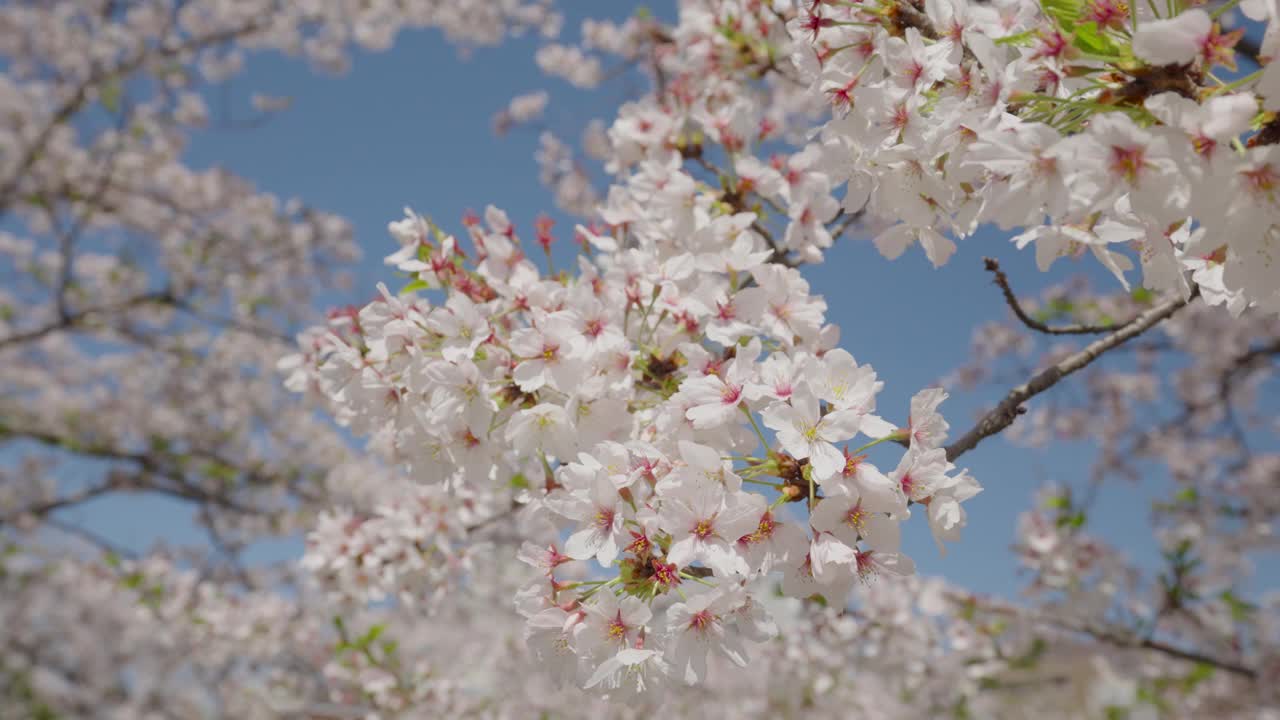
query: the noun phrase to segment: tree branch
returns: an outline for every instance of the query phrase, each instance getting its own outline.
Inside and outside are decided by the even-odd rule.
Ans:
[[[1160,640],[1127,636],[1127,632],[1120,632],[1092,627],[1035,611],[1028,611],[1022,608],[982,604],[977,606],[981,611],[1014,617],[1022,617],[1058,630],[1082,634],[1098,641],[1118,648],[1136,650],[1147,650],[1160,653],[1180,660],[1207,665],[1253,680],[1258,679],[1257,671],[1236,662],[1177,647]],[[962,593],[948,592],[948,596],[951,601],[964,605],[983,602],[978,596]]]
[[[999,404],[980,419],[976,425],[946,449],[948,459],[953,461],[961,455],[977,446],[985,438],[1000,432],[1012,424],[1018,415],[1025,413],[1024,402],[1054,386],[1065,377],[1089,365],[1103,354],[1148,330],[1187,305],[1189,301],[1176,297],[1158,304],[1139,314],[1123,326],[1108,335],[1092,342],[1077,352],[1039,372],[1026,383],[1012,389]],[[1199,294],[1195,291],[1192,298]]]
[[[148,304],[170,304],[174,297],[166,290],[146,293],[109,305],[70,313],[63,315],[56,321],[34,329],[9,335],[0,339],[0,349],[19,344],[36,340],[58,331],[81,325],[92,316],[105,314]]]
[[[289,336],[266,327],[248,324],[235,319],[209,313],[166,290],[141,294],[110,305],[73,312],[60,311],[60,316],[58,320],[37,328],[0,338],[0,350],[12,345],[38,340],[47,335],[63,330],[84,326],[86,321],[92,317],[131,309],[138,306],[152,304],[169,307],[188,314],[198,319],[226,329],[254,335],[264,340],[286,343],[293,342]]]
[[[41,518],[57,510],[82,503],[99,496],[113,492],[121,488],[120,484],[113,479],[109,479],[106,483],[91,486],[74,493],[22,508],[15,512],[5,516],[0,516],[0,526],[8,524],[12,525],[25,516],[33,516]]]
[[[1052,335],[1097,334],[1112,332],[1133,322],[1136,316],[1120,324],[1102,325],[1079,324],[1058,326],[1051,326],[1028,315],[1012,290],[1007,276],[1000,267],[996,259],[989,257],[984,258],[985,269],[993,273],[995,277],[994,282],[1001,290],[1007,304],[1019,320],[1030,329],[1043,333]]]
[[[83,456],[113,461],[131,462],[140,469],[137,477],[124,480],[117,478],[103,486],[92,488],[84,498],[78,495],[54,501],[44,508],[45,513],[115,490],[158,493],[183,500],[218,506],[224,509],[247,515],[261,515],[262,509],[246,506],[225,493],[211,491],[192,482],[179,468],[181,457],[160,457],[150,454],[135,452],[103,444],[87,444],[43,430],[0,427],[0,439],[8,438],[27,439]],[[257,474],[224,462],[238,472],[245,472],[251,482],[259,478]],[[189,454],[196,457],[215,458],[212,454],[194,450]],[[155,480],[164,480],[173,485],[161,483]]]

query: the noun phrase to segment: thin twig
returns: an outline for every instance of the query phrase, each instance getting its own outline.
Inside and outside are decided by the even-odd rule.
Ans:
[[[1012,424],[1017,416],[1027,411],[1022,403],[1054,386],[1065,377],[1089,365],[1103,354],[1137,336],[1169,317],[1188,304],[1189,300],[1176,297],[1149,308],[1112,333],[1094,341],[1075,353],[1041,371],[1024,384],[1012,389],[999,404],[980,419],[977,424],[959,439],[946,448],[948,459],[953,461],[961,455],[977,446],[985,438],[1000,432]],[[1197,291],[1192,293],[1192,299],[1198,295]]]
[[[1110,333],[1131,323],[1137,316],[1119,324],[1102,325],[1082,324],[1051,326],[1028,315],[1021,305],[1011,287],[1007,276],[1000,267],[996,258],[984,257],[985,270],[993,273],[995,277],[994,282],[1001,290],[1006,302],[1018,319],[1026,326],[1041,333],[1056,335],[1093,334]]]
[[[31,330],[15,333],[0,339],[0,349],[13,345],[36,340],[57,331],[81,325],[92,316],[105,314],[148,304],[166,304],[173,298],[168,291],[159,291],[146,293],[112,304],[70,313],[60,317],[57,321]]]
[[[980,604],[979,609],[984,612],[1029,619],[1058,630],[1083,634],[1112,646],[1136,650],[1150,650],[1181,660],[1211,666],[1253,680],[1258,678],[1257,671],[1236,662],[1177,647],[1160,640],[1132,637],[1112,631],[1091,627],[1040,613],[1019,608]],[[949,599],[962,605],[980,602],[978,597],[960,593],[948,593]]]

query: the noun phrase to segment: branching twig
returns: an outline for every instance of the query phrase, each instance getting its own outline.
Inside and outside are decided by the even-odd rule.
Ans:
[[[148,304],[171,307],[204,321],[223,328],[254,335],[264,340],[291,343],[292,339],[287,335],[268,328],[244,323],[234,319],[211,314],[166,290],[142,293],[143,294],[101,307],[93,307],[60,315],[58,320],[39,327],[0,338],[0,349],[37,340],[56,332],[84,326],[91,318],[127,310]]]
[[[180,469],[180,457],[167,457],[127,450],[103,444],[86,444],[42,430],[4,427],[0,438],[26,439],[85,457],[134,463],[138,468],[140,474],[127,480],[116,480],[101,489],[95,490],[86,497],[73,496],[71,500],[54,501],[52,505],[44,509],[44,513],[85,500],[113,489],[163,494],[183,500],[219,506],[224,509],[247,515],[261,515],[263,510],[245,505],[224,493],[211,491],[192,482]],[[192,451],[193,456],[214,457],[210,454]],[[161,483],[156,480],[168,481],[172,485]],[[250,478],[257,475],[249,471]],[[235,468],[239,473],[243,468]]]
[[[1024,402],[1054,386],[1065,377],[1089,365],[1104,353],[1143,333],[1187,305],[1189,301],[1178,297],[1158,304],[1139,314],[1123,326],[1107,335],[1094,341],[1075,353],[1041,371],[1024,384],[1012,389],[999,404],[980,419],[976,425],[946,449],[948,459],[953,461],[961,455],[977,446],[985,438],[1000,432],[1012,424],[1018,415],[1025,413]],[[1199,292],[1194,292],[1192,298],[1197,296]]]
[[[57,331],[81,325],[93,316],[105,314],[147,304],[164,304],[172,298],[167,291],[145,293],[113,304],[70,313],[49,324],[31,330],[15,333],[0,339],[0,349],[13,345],[36,340]]]
[[[841,237],[851,227],[862,218],[865,213],[865,209],[861,209],[855,212],[848,213],[843,210],[833,219],[833,223],[835,223],[830,231],[833,243]]]
[[[1130,324],[1137,316],[1119,324],[1103,325],[1079,324],[1056,326],[1051,326],[1028,315],[1021,305],[1010,286],[1008,278],[1001,268],[997,260],[987,256],[984,260],[986,270],[993,273],[995,277],[994,281],[999,287],[1007,303],[1017,318],[1026,326],[1041,333],[1056,335],[1089,334],[1097,334],[1113,332]]]
[[[85,488],[77,492],[48,500],[29,506],[20,509],[16,512],[5,516],[0,516],[0,526],[14,524],[23,517],[30,516],[42,518],[59,509],[80,504],[96,497],[110,493],[120,489],[120,484],[111,479],[106,482]]]
[[[1128,637],[1124,634],[1097,628],[1019,608],[981,605],[982,611],[1003,615],[1027,618],[1058,630],[1082,634],[1114,647],[1157,652],[1181,660],[1211,666],[1252,680],[1257,678],[1257,671],[1236,662],[1177,647],[1160,640],[1149,638]],[[975,601],[975,597],[957,593],[948,593],[952,601],[963,604]]]

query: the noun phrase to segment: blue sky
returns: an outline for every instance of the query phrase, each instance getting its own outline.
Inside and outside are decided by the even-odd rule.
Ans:
[[[270,191],[350,218],[366,257],[355,269],[352,290],[325,289],[326,305],[370,300],[380,280],[395,288],[400,282],[381,262],[395,247],[385,228],[407,205],[457,231],[464,211],[493,204],[506,209],[526,237],[532,238],[532,220],[543,211],[558,219],[558,237],[566,238],[574,222],[556,212],[549,192],[538,184],[534,159],[538,132],[520,129],[504,138],[493,137],[489,119],[514,95],[540,88],[552,93],[546,124],[571,143],[591,118],[611,119],[615,106],[629,95],[624,82],[587,94],[541,74],[531,60],[536,44],[531,37],[476,51],[466,60],[434,32],[406,34],[389,53],[357,53],[351,73],[338,77],[315,75],[301,61],[257,56],[223,96],[210,98],[215,120],[229,107],[233,117],[247,118],[250,92],[292,97],[292,108],[253,130],[215,127],[197,134],[188,156],[196,166],[223,165]],[[982,265],[982,255],[996,255],[1025,296],[1078,272],[1088,273],[1098,288],[1113,288],[1116,281],[1091,262],[1061,262],[1047,275],[1037,271],[1031,252],[1019,252],[997,233],[985,232],[960,242],[960,250],[947,266],[934,270],[917,247],[894,263],[882,259],[866,237],[842,240],[823,265],[805,270],[815,292],[827,298],[830,320],[843,327],[843,345],[861,362],[873,365],[887,385],[880,399],[880,412],[892,421],[904,422],[908,398],[966,361],[973,327],[1006,316],[1006,308]],[[908,522],[906,544],[922,573],[938,574],[973,589],[1011,594],[1019,585],[1009,551],[1017,518],[1043,480],[1069,481],[1086,476],[1089,454],[1063,444],[1048,451],[1019,449],[995,437],[962,459],[987,490],[969,503],[970,528],[944,561],[934,546],[923,517]],[[139,550],[156,537],[189,538],[186,514],[165,500],[128,497],[95,504],[72,515]],[[1156,550],[1146,526],[1147,507],[1142,489],[1110,486],[1090,523],[1130,555],[1151,560]],[[996,401],[1002,389],[993,386],[976,393],[960,393],[942,406],[956,435],[968,428],[977,412]],[[570,3],[569,31],[574,33],[586,2]],[[872,458],[890,470],[897,458],[891,449]],[[301,548],[286,544],[260,556],[278,558]],[[625,17],[627,4],[593,4]]]

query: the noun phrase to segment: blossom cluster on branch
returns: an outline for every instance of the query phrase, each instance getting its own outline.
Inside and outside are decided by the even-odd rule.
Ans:
[[[0,704],[31,716],[314,717],[741,716],[1008,717],[1276,716],[1280,600],[1249,588],[1252,561],[1275,547],[1278,427],[1265,393],[1280,351],[1277,190],[1280,174],[1275,2],[1128,4],[1112,0],[680,0],[670,22],[642,9],[623,22],[585,20],[575,44],[550,1],[65,1],[0,7],[0,269],[17,280],[0,287],[0,442],[18,458],[0,476]],[[183,161],[191,129],[217,124],[207,93],[262,50],[302,55],[323,68],[343,69],[350,48],[386,49],[402,31],[427,26],[474,46],[534,29],[543,36],[532,64],[580,91],[639,75],[650,89],[582,131],[584,159],[543,125],[536,164],[558,207],[583,220],[569,231],[540,215],[531,234],[494,206],[453,234],[412,210],[388,227],[398,246],[386,262],[405,282],[290,339],[317,285],[357,253],[344,220],[265,193],[225,170],[194,170]],[[876,407],[884,382],[858,357],[871,339],[839,330],[801,271],[856,233],[892,260],[916,243],[937,267],[981,228],[1004,230],[1046,270],[1061,258],[1092,255],[1127,291],[1114,297],[1073,287],[1038,304],[1020,299],[994,258],[986,262],[1013,316],[976,332],[973,362],[947,384],[1002,389],[997,403],[949,442],[941,387],[921,388],[904,407]],[[928,526],[941,554],[960,539],[980,483],[955,462],[997,433],[1030,444],[1090,442],[1099,452],[1088,479],[1046,486],[1017,524],[1014,554],[1030,581],[1014,604],[917,576],[901,544],[904,521]],[[210,547],[134,554],[66,519],[63,511],[122,493],[154,493],[188,504]],[[1159,561],[1143,567],[1098,533],[1093,518],[1116,477],[1139,482],[1162,481],[1151,515]],[[256,540],[306,533],[305,556],[284,569],[249,567],[239,555]],[[514,97],[492,120],[497,134],[544,122],[551,95],[537,90]],[[288,104],[258,97],[263,114]],[[1136,260],[1143,287],[1128,293]]]
[[[940,446],[948,426],[936,410],[946,394],[933,388],[918,394],[901,429],[876,415],[877,375],[833,344],[838,334],[797,270],[766,262],[771,253],[751,227],[753,215],[728,211],[711,192],[640,174],[629,190],[651,204],[650,187],[685,193],[683,214],[629,222],[625,233],[601,234],[579,227],[582,242],[604,250],[579,260],[576,275],[544,276],[527,256],[507,215],[492,207],[468,229],[477,254],[464,257],[459,241],[413,214],[392,226],[404,247],[389,260],[415,277],[409,298],[390,294],[309,334],[305,356],[289,359],[291,387],[314,390],[334,404],[343,422],[367,435],[426,488],[406,521],[389,526],[401,544],[424,543],[387,561],[383,541],[366,545],[365,524],[331,519],[346,532],[313,534],[312,561],[324,569],[380,563],[380,581],[407,595],[421,595],[417,573],[449,566],[436,547],[448,545],[449,503],[467,505],[470,488],[509,488],[523,515],[568,533],[565,541],[526,545],[523,556],[547,577],[521,592],[519,604],[535,636],[546,635],[548,662],[565,662],[564,676],[609,690],[649,691],[669,672],[690,683],[705,677],[706,654],[712,646],[745,663],[736,633],[763,640],[769,626],[750,590],[754,579],[780,569],[785,593],[844,604],[856,579],[882,573],[911,574],[911,560],[900,553],[900,523],[910,516],[909,502],[924,508],[938,542],[957,539],[966,519],[961,504],[982,489],[969,475],[956,472]],[[884,473],[863,452],[890,439],[907,445],[893,469]],[[560,565],[595,559],[607,577],[565,583]],[[808,521],[780,509],[791,501],[808,505]],[[651,605],[674,597],[663,622],[652,618]],[[444,301],[432,304],[412,291],[444,289]],[[361,593],[371,585],[356,575],[347,592]],[[439,506],[448,519],[432,522]]]

